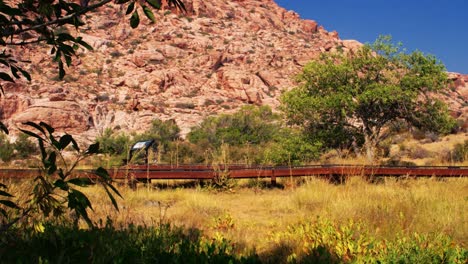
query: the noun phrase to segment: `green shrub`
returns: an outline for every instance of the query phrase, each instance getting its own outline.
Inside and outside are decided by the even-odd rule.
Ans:
[[[174,120],[168,120],[164,121],[157,119],[152,121],[151,127],[148,130],[141,134],[136,134],[133,138],[132,143],[139,141],[153,139],[157,143],[153,146],[155,151],[157,146],[163,146],[167,148],[170,143],[180,139],[180,129]]]
[[[1,133],[0,134],[0,160],[6,162],[10,161],[13,157],[14,153],[14,144],[10,143],[10,142],[5,134]]]
[[[199,126],[192,128],[191,132],[187,135],[187,139],[198,149],[202,151],[203,156],[199,156],[198,160],[202,160],[206,163],[211,163],[213,156],[220,150],[221,146],[229,146],[229,163],[259,164],[265,162],[265,149],[275,138],[282,128],[279,116],[273,113],[271,109],[267,106],[253,106],[249,105],[241,108],[238,112],[231,114],[224,114],[217,116],[206,118]]]
[[[14,145],[15,151],[16,149],[15,157],[22,159],[28,158],[32,155],[40,154],[39,153],[39,149],[38,149],[36,144],[31,141],[29,136],[25,134],[20,134]]]
[[[165,146],[161,146],[164,148],[158,151],[161,156],[161,161],[166,162],[172,164],[193,164],[202,163],[206,161],[207,153],[211,151],[207,150],[209,149],[205,149],[201,146],[184,141],[171,141]]]
[[[151,140],[155,140],[155,144],[151,147],[153,152],[163,156],[163,158],[167,158],[167,154],[170,150],[175,141],[179,140],[180,127],[172,120],[163,121],[158,119],[152,121],[151,127],[143,133],[130,135],[122,133],[118,133],[114,132],[110,129],[106,129],[103,134],[95,139],[100,145],[102,153],[108,154],[114,157],[117,156],[119,160],[127,159],[131,147],[138,141]],[[140,152],[141,153],[133,153],[137,155],[131,160],[136,161],[140,161],[140,156],[144,153]]]
[[[151,150],[158,155],[158,160],[166,162],[171,162],[171,160],[176,160],[180,157],[185,153],[190,152],[185,148],[179,149],[180,131],[179,127],[174,120],[168,120],[164,121],[157,119],[153,120],[150,128],[146,131],[140,134],[134,134],[130,142],[132,145],[139,141],[151,140],[155,140]],[[135,157],[132,162],[137,162],[142,160],[141,157]],[[144,155],[140,152],[140,156]]]
[[[116,134],[110,129],[106,129],[102,135],[96,138],[96,142],[99,143],[100,149],[102,153],[120,156],[127,156],[130,146],[130,137],[122,133]]]
[[[230,155],[230,162],[249,164],[303,164],[309,162],[318,158],[321,148],[321,144],[316,140],[305,137],[302,132],[295,129],[285,127],[282,122],[279,115],[275,114],[268,106],[245,106],[237,112],[233,114],[224,114],[206,119],[197,127],[193,128],[187,137],[190,142],[205,150],[210,150],[213,154],[224,144],[229,145]]]
[[[31,157],[31,155],[35,155],[39,153],[39,151],[35,143],[29,140],[29,136],[23,133],[19,135],[17,140],[13,143],[10,143],[6,135],[2,133],[0,135],[0,160],[7,162],[13,159],[25,159]]]
[[[459,143],[455,145],[453,150],[451,151],[450,152],[447,158],[447,160],[455,162],[463,162],[467,160],[468,160],[468,140],[465,140],[464,143]]]
[[[298,131],[291,129],[283,129],[280,134],[276,137],[274,142],[268,147],[267,146],[266,155],[268,160],[275,164],[290,165],[296,165],[308,163],[319,158],[321,147],[321,143],[310,140]]]
[[[225,143],[231,146],[237,146],[245,144],[251,144],[255,145],[270,141],[280,128],[279,121],[279,116],[273,113],[271,109],[267,106],[244,106],[237,112],[233,114],[224,114],[214,117],[210,117],[204,120],[198,127],[194,127],[187,137],[189,141],[196,144],[205,142],[214,147],[218,147]]]

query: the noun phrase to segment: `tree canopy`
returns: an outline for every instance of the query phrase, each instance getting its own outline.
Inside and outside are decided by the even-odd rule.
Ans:
[[[389,36],[379,37],[373,44],[365,45],[355,52],[346,53],[342,52],[323,54],[319,60],[311,62],[305,66],[302,73],[298,76],[299,86],[284,94],[282,98],[282,106],[290,123],[303,126],[306,132],[313,138],[324,143],[324,146],[334,148],[338,147],[365,146],[369,159],[373,159],[373,151],[385,134],[385,128],[393,122],[402,121],[420,129],[444,133],[448,133],[454,124],[444,103],[432,96],[447,87],[447,77],[444,65],[433,56],[417,51],[408,54],[398,45],[393,44]]]

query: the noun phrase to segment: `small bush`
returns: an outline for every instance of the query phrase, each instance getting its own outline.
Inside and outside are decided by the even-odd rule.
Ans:
[[[16,149],[15,157],[23,159],[31,157],[31,155],[35,155],[39,153],[39,149],[38,149],[36,144],[30,140],[29,141],[29,136],[25,134],[20,134],[14,145],[15,151]]]
[[[124,54],[119,51],[112,51],[110,54],[111,57],[113,58],[117,58],[123,56]]]
[[[453,150],[449,152],[448,156],[445,158],[449,161],[458,162],[463,162],[468,160],[468,140],[465,140],[464,143],[459,143],[455,145]]]
[[[392,144],[391,140],[387,139],[383,141],[378,145],[379,156],[380,155],[382,157],[389,157],[391,153]]]
[[[426,132],[418,129],[414,129],[411,134],[412,134],[412,137],[417,140],[422,140],[426,138]]]
[[[174,120],[168,120],[164,121],[157,119],[152,121],[151,127],[148,130],[141,134],[134,135],[133,139],[131,141],[132,144],[143,140],[155,140],[156,144],[153,145],[153,151],[157,152],[159,147],[163,150],[167,150],[171,144],[171,143],[176,141],[180,139],[180,128]]]
[[[214,117],[210,117],[204,120],[198,127],[194,127],[187,137],[189,141],[196,144],[203,141],[208,141],[213,147],[218,147],[225,143],[231,146],[239,146],[245,144],[259,144],[267,142],[271,140],[273,136],[279,129],[278,121],[279,117],[271,111],[269,107],[264,106],[260,107],[250,106],[245,106],[235,113],[230,115],[225,114]]]
[[[310,162],[319,158],[320,154],[321,146],[322,146],[319,142],[315,142],[303,136],[300,132],[289,129],[283,129],[280,134],[276,137],[274,142],[267,148],[266,155],[273,164],[284,165],[298,165]]]
[[[97,95],[96,99],[98,102],[102,102],[109,101],[110,98],[108,94],[106,93],[98,95]]]
[[[175,106],[176,108],[189,109],[193,109],[195,108],[195,104],[190,102],[186,102],[188,103],[176,103]]]
[[[126,156],[128,152],[130,145],[130,136],[123,134],[116,134],[110,129],[106,129],[102,135],[96,138],[96,140],[99,144],[102,153],[114,155],[121,155]]]
[[[435,142],[439,141],[439,134],[438,134],[434,132],[427,132],[426,135],[427,140],[430,142]]]
[[[14,153],[14,144],[10,143],[10,142],[5,134],[1,133],[0,134],[0,160],[6,162],[10,161],[13,157]]]
[[[175,153],[179,151],[178,146],[175,146],[175,142],[179,140],[180,129],[173,119],[164,121],[157,119],[153,120],[150,128],[143,133],[130,135],[122,133],[117,133],[107,128],[102,135],[96,138],[96,140],[100,145],[102,153],[111,155],[113,159],[117,156],[117,160],[122,160],[127,159],[131,147],[138,141],[155,140],[155,144],[153,144],[152,149],[153,153],[157,153],[164,156],[164,161],[170,161],[171,159],[167,153],[171,151]],[[139,152],[133,161],[138,163],[140,155],[145,153]],[[191,153],[185,146],[181,153]]]
[[[409,154],[410,158],[415,159],[422,159],[427,158],[431,156],[431,152],[425,149],[420,146],[415,146],[409,149]]]

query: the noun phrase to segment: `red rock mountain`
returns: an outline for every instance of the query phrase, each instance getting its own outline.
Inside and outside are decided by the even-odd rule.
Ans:
[[[57,80],[58,70],[48,54],[47,47],[41,46],[22,48],[15,51],[20,60],[32,61],[26,67],[32,74],[32,83],[4,84],[5,94],[0,101],[0,119],[12,129],[25,121],[44,121],[59,129],[77,135],[80,140],[91,140],[108,128],[130,132],[145,130],[154,118],[175,120],[184,133],[210,115],[234,110],[245,104],[267,104],[276,109],[281,92],[294,86],[293,78],[307,62],[316,58],[321,53],[339,49],[348,50],[361,46],[359,42],[352,40],[341,40],[336,32],[328,32],[314,21],[301,19],[296,12],[284,10],[272,0],[186,0],[187,13],[181,14],[168,8],[161,10],[156,16],[157,23],[152,24],[145,19],[136,30],[130,28],[125,12],[118,6],[108,5],[87,17],[88,26],[79,31],[68,29],[71,33],[82,36],[84,40],[93,46],[94,51],[81,50],[63,81]],[[454,88],[451,96],[456,117],[467,120],[468,76],[452,74]]]

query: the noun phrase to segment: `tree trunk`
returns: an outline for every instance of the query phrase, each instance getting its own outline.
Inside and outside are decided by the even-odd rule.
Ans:
[[[367,161],[369,165],[373,165],[375,162],[376,155],[375,154],[376,150],[377,140],[375,136],[365,134],[364,139],[365,139],[364,148],[365,148]]]

